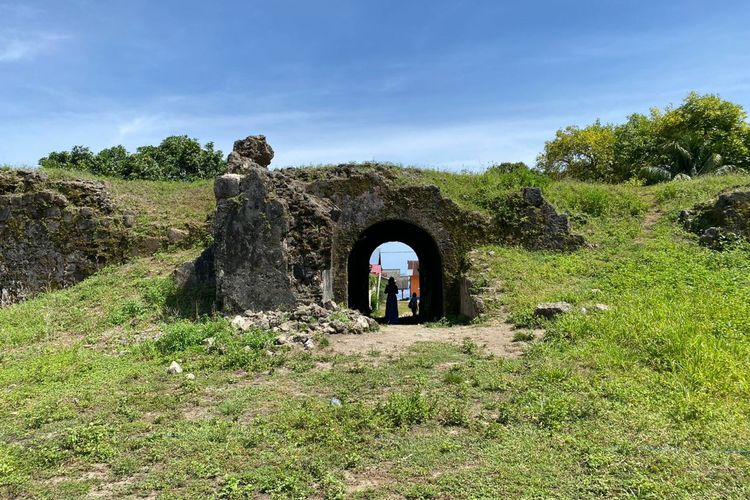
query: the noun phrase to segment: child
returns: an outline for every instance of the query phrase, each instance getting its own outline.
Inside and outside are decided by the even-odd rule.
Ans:
[[[418,298],[416,293],[412,293],[411,297],[407,306],[411,309],[413,316],[417,316],[418,304]]]

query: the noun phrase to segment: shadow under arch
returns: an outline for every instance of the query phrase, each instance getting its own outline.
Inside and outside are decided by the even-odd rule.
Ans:
[[[375,249],[383,243],[394,241],[404,243],[413,249],[419,261],[420,271],[420,304],[419,321],[432,321],[442,318],[444,314],[443,295],[443,279],[442,258],[438,245],[429,233],[417,225],[400,220],[387,220],[373,225],[362,232],[353,246],[348,259],[348,306],[367,315],[371,314],[369,303],[369,282],[370,258]]]

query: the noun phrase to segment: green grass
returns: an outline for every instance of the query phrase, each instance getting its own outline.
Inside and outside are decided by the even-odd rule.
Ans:
[[[176,265],[196,255],[197,250],[163,254],[107,269],[79,284],[0,311],[0,496],[72,498],[88,494],[176,497],[378,498],[382,497],[431,498],[529,497],[747,498],[750,490],[750,249],[741,245],[719,254],[703,248],[675,223],[679,210],[711,199],[720,191],[750,184],[749,177],[708,178],[650,187],[555,183],[542,186],[546,196],[560,209],[570,212],[575,231],[585,235],[590,245],[572,253],[529,252],[518,248],[484,247],[473,252],[471,272],[500,291],[487,299],[490,319],[507,317],[521,326],[539,326],[532,313],[537,302],[566,300],[577,306],[574,313],[544,324],[545,341],[531,343],[524,357],[513,361],[487,356],[478,345],[419,344],[398,356],[386,357],[377,353],[341,357],[322,351],[305,352],[272,345],[270,333],[259,330],[236,336],[222,318],[200,315],[210,297],[178,295],[168,275]],[[454,174],[432,173],[432,179],[446,178],[455,197],[465,193],[462,203],[478,206],[505,191],[481,192]],[[196,379],[165,373],[174,359]],[[594,312],[595,303],[609,304],[610,311]]]
[[[189,228],[208,234],[207,217],[215,210],[215,202],[212,179],[188,183],[175,181],[124,180],[112,177],[104,177],[77,171],[68,171],[60,169],[43,169],[53,179],[70,179],[81,178],[102,181],[112,195],[118,207],[130,210],[136,215],[136,231],[144,234],[162,237],[165,229],[171,227],[184,229]]]

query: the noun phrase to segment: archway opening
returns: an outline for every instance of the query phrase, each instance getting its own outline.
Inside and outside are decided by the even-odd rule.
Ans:
[[[369,261],[370,265],[369,286],[369,305],[372,312],[370,316],[382,323],[418,323],[419,299],[422,295],[420,286],[419,261],[415,251],[406,244],[395,241],[380,244],[371,255]],[[387,293],[389,288],[391,293]]]
[[[419,290],[418,294],[419,312],[416,321],[420,322],[436,320],[443,316],[443,289],[442,258],[436,242],[425,230],[413,224],[398,220],[390,220],[375,224],[364,231],[352,248],[348,261],[348,306],[368,315],[372,315],[371,298],[370,260],[373,253],[381,244],[388,242],[400,242],[412,248],[419,263]]]

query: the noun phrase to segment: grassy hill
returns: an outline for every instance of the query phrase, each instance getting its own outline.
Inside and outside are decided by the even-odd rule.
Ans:
[[[169,227],[184,228],[192,228],[195,232],[208,237],[210,229],[206,219],[216,209],[212,180],[203,180],[190,183],[169,181],[126,180],[109,177],[101,177],[79,171],[71,171],[60,169],[44,169],[51,178],[72,179],[79,178],[103,181],[118,207],[132,211],[136,216],[135,230],[147,236],[163,236],[164,231]]]
[[[598,496],[747,498],[750,494],[750,253],[742,244],[719,253],[704,249],[675,223],[679,210],[714,198],[720,191],[750,185],[749,176],[725,176],[648,187],[542,181],[543,194],[559,209],[570,213],[575,231],[585,235],[590,245],[569,255],[485,246],[473,252],[471,274],[487,288],[488,322],[507,319],[521,326],[538,325],[531,312],[538,302],[564,300],[576,305],[576,312],[545,324],[545,341],[530,343],[524,357],[515,361],[487,356],[478,345],[419,344],[397,357],[374,352],[345,357],[322,350],[301,352],[271,345],[269,333],[255,330],[238,337],[221,317],[194,317],[202,298],[180,296],[169,277],[175,266],[197,255],[201,249],[179,250],[109,268],[79,284],[0,311],[0,496],[65,497],[126,495],[247,497],[263,494],[281,497],[592,497]],[[193,184],[107,181],[111,190],[151,224],[202,223],[212,206],[211,183]],[[435,183],[463,206],[486,210],[518,183],[502,174],[454,174],[406,169],[398,172],[405,183]],[[165,372],[172,360],[178,360],[194,380]],[[595,312],[595,303],[608,304],[610,311]],[[210,336],[216,340],[210,349],[202,342]]]

